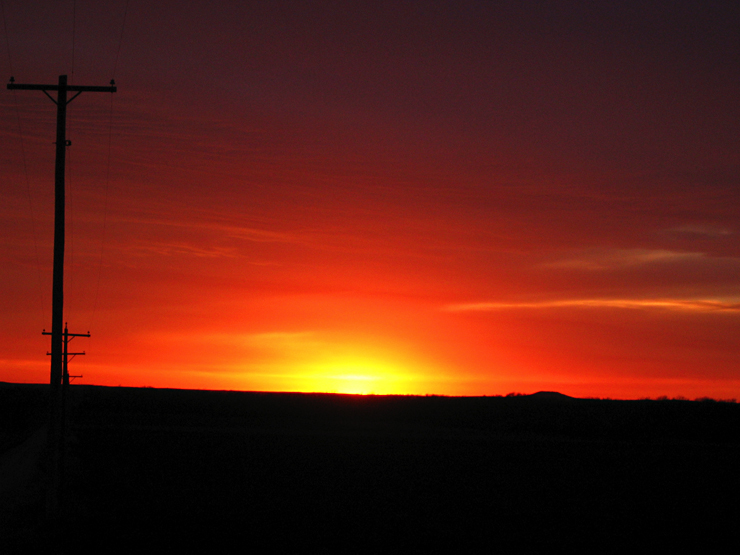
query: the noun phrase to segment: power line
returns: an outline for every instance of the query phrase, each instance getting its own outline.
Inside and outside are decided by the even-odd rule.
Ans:
[[[114,102],[113,95],[111,95],[109,111],[109,126],[105,185],[103,219],[103,228],[101,238],[100,254],[98,264],[98,276],[94,296],[91,323],[91,329],[97,318],[97,309],[102,278],[102,272],[107,236],[107,219],[109,200],[111,168],[113,103]],[[126,0],[119,39],[113,66],[111,84],[113,84],[116,73],[123,41],[129,5],[129,0]]]
[[[116,53],[112,74],[112,78],[115,78],[120,53],[123,39],[126,21],[129,4],[129,0],[126,0],[123,19],[119,41],[118,47]]]
[[[73,3],[72,40],[72,50],[71,63],[70,82],[74,82],[75,58],[75,49],[76,27],[76,0],[74,0]]]
[[[38,296],[40,303],[40,313],[42,321],[46,321],[45,302],[43,291],[41,265],[39,256],[38,243],[30,182],[22,122],[20,112],[16,91],[13,89],[13,100],[17,123],[19,143],[20,148],[31,223],[32,238],[36,265]],[[9,66],[12,81],[14,72],[12,52],[10,42],[4,0],[0,0],[0,10],[2,13],[3,23],[3,27],[5,34],[5,40]]]
[[[16,92],[13,90],[13,97],[18,129],[19,143],[20,148],[25,180],[31,224],[32,237],[33,243],[37,274],[38,296],[39,294],[41,317],[42,321],[46,321],[46,303],[43,292],[41,263],[40,262],[38,244],[32,195],[25,148],[25,144],[20,112],[18,104]]]
[[[109,114],[109,126],[107,154],[106,173],[104,197],[103,224],[101,239],[100,255],[99,257],[97,282],[94,296],[91,327],[92,328],[97,315],[97,307],[101,282],[104,253],[106,242],[108,202],[109,200],[111,161],[112,139],[113,98],[111,94]]]
[[[72,158],[71,139],[67,139],[67,143],[65,146],[65,154],[66,160],[65,167],[66,205],[68,226],[69,246],[68,250],[69,270],[68,274],[69,278],[67,282],[69,286],[70,293],[75,291],[76,278],[75,265],[75,203],[75,182],[73,178]],[[68,320],[72,315],[70,308],[76,308],[72,293],[70,294],[66,304],[66,314]],[[67,122],[67,130],[70,128],[69,122]],[[71,136],[68,132],[67,137]]]
[[[7,24],[4,5],[4,1],[0,0],[0,9],[2,12],[4,29],[5,33],[6,43],[8,55],[8,58],[10,69],[11,76],[14,74],[12,60]]]

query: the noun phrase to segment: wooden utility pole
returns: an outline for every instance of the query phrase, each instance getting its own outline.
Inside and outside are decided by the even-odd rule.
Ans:
[[[67,338],[63,326],[63,297],[65,230],[65,148],[71,144],[66,138],[66,117],[67,105],[83,92],[116,92],[115,82],[111,80],[111,86],[86,86],[68,85],[66,75],[59,75],[58,85],[15,84],[12,76],[7,88],[13,90],[32,90],[44,92],[57,106],[56,154],[55,175],[55,212],[52,309],[50,390],[50,415],[47,444],[50,480],[47,497],[47,516],[53,520],[58,520],[60,515],[60,493],[62,481],[62,460],[64,419],[62,382],[65,364],[64,352]],[[55,100],[48,91],[56,91],[58,96]],[[68,99],[68,92],[77,92],[74,96]]]
[[[69,343],[76,337],[90,337],[90,333],[81,334],[69,333],[67,323],[65,323],[63,332],[62,377],[62,381],[60,393],[60,411],[58,416],[60,444],[59,445],[59,455],[58,466],[61,470],[59,479],[60,483],[60,489],[63,489],[63,474],[65,454],[65,448],[64,443],[67,415],[67,402],[69,394],[69,389],[70,377],[68,371],[68,364],[70,360],[79,355],[85,355],[85,351],[79,352],[69,352]],[[52,333],[44,330],[42,335],[52,335]],[[48,351],[46,355],[52,355]]]

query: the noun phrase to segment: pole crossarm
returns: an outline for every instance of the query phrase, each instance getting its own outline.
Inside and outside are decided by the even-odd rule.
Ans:
[[[21,84],[9,83],[7,85],[7,89],[12,90],[29,90],[52,91],[60,91],[60,85]],[[80,92],[109,92],[113,93],[117,92],[117,86],[86,86],[68,85],[64,87],[67,91]]]
[[[64,372],[66,373],[66,364],[76,356],[85,355],[85,352],[68,352],[68,344],[76,337],[91,337],[90,332],[84,333],[69,333],[65,323],[65,327],[62,335],[64,348],[63,351],[63,368],[65,368]],[[47,332],[43,330],[41,335],[54,335],[53,332]],[[47,356],[53,355],[51,352],[47,352]]]
[[[64,335],[68,337],[91,337],[90,332],[88,332],[84,334],[78,334],[66,332],[62,335]],[[51,332],[47,332],[43,329],[42,334],[43,335],[53,335],[53,333]]]
[[[56,85],[34,84],[15,84],[13,77],[7,85],[8,90],[37,90],[42,92],[58,106],[61,101],[65,106],[70,103],[83,92],[107,92],[114,93],[118,91],[114,80],[111,80],[111,86],[90,86],[66,85],[66,75],[64,82]],[[60,94],[58,99],[53,98],[48,91],[65,92],[64,96]],[[77,94],[68,99],[66,99],[66,92],[76,92]]]

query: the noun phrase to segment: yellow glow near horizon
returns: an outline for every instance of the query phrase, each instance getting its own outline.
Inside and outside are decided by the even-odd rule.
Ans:
[[[322,392],[365,395],[372,394],[395,394],[404,393],[411,378],[401,370],[388,364],[366,362],[362,363],[354,362],[350,363],[333,363],[319,366],[318,371],[308,371],[302,379],[303,387],[314,392]]]
[[[364,395],[376,393],[377,386],[380,385],[381,379],[375,376],[350,374],[335,375],[322,377],[316,376],[317,383],[323,384],[319,387],[329,392],[351,394],[359,394]]]
[[[263,356],[258,373],[259,378],[252,372],[245,372],[253,387],[275,390],[322,393],[363,394],[406,394],[419,388],[418,380],[420,374],[409,369],[419,367],[409,355],[397,347],[352,338],[322,337],[321,333],[311,332],[254,334],[248,337],[248,344]]]

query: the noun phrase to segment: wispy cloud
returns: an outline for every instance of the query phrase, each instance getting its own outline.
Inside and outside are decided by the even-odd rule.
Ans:
[[[234,249],[207,246],[207,247],[181,242],[149,242],[149,243],[137,245],[133,250],[150,255],[163,256],[193,256],[201,258],[232,258],[238,256]]]
[[[632,249],[612,249],[587,252],[569,258],[543,263],[542,267],[559,268],[567,268],[599,271],[639,266],[648,264],[681,262],[697,260],[705,258],[704,253],[690,252],[681,252],[666,250]]]
[[[451,304],[445,306],[444,310],[456,312],[473,311],[493,311],[527,309],[576,308],[607,308],[630,309],[655,309],[700,312],[717,312],[721,311],[734,312],[740,312],[740,302],[735,300],[689,299],[569,299],[531,302],[486,302]]]
[[[296,332],[273,332],[251,333],[242,338],[251,345],[273,348],[284,348],[287,346],[295,346],[296,344],[305,345],[314,345],[319,344],[313,331],[300,331]]]
[[[711,239],[729,236],[733,234],[732,230],[727,228],[714,226],[693,224],[684,225],[665,230],[665,233],[678,236],[686,236],[701,237]]]

